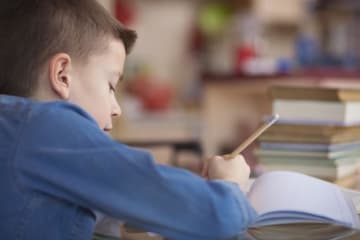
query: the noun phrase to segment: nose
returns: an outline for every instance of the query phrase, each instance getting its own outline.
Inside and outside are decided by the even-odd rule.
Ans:
[[[112,104],[111,115],[112,117],[116,117],[120,116],[122,112],[121,109],[121,108],[115,96],[113,96],[112,99]]]

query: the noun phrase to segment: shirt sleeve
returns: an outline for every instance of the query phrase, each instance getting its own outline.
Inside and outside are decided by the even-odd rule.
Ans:
[[[15,167],[20,183],[27,189],[51,195],[90,209],[102,212],[117,219],[124,221],[133,226],[174,239],[198,240],[205,239],[226,239],[243,232],[254,220],[256,214],[246,198],[237,185],[224,181],[208,181],[188,171],[171,167],[156,164],[149,153],[131,148],[113,140],[101,130],[90,116],[76,106],[61,102],[56,102],[40,107],[31,111],[22,129],[20,140],[15,157]]]

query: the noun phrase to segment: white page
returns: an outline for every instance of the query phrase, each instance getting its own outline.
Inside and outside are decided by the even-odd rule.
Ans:
[[[345,114],[346,116],[345,108],[350,102],[345,103],[343,102],[318,101],[304,100],[293,100],[275,99],[273,102],[273,112],[279,114],[283,119],[292,120],[318,120],[316,121],[325,120],[340,122],[345,122]]]
[[[351,200],[354,205],[355,208],[357,212],[357,214],[360,214],[360,192],[351,189],[341,188],[342,192]]]
[[[249,191],[248,196],[251,203],[256,210],[261,215],[276,211],[290,211],[303,212],[333,219],[350,224],[353,220],[352,208],[348,206],[343,194],[339,188],[332,184],[301,174],[289,172],[272,172],[263,175],[256,180]]]

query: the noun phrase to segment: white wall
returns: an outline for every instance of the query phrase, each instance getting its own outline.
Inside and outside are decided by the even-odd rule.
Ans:
[[[151,63],[153,72],[161,81],[169,81],[174,82],[177,80],[182,81],[184,71],[186,71],[186,66],[182,63],[184,62],[188,39],[194,13],[194,5],[191,1],[177,0],[135,0],[137,4],[138,17],[136,22],[133,26],[139,35],[139,39],[132,55],[133,57],[146,62]]]
[[[186,57],[188,37],[195,11],[194,2],[186,0],[132,0],[128,2],[133,3],[136,10],[136,16],[134,24],[130,27],[136,30],[139,36],[137,43],[130,57],[133,60],[151,64],[151,69],[152,73],[158,81],[163,81],[170,82],[176,86],[181,88],[183,77],[184,79],[186,68],[186,64],[184,64]],[[113,12],[114,0],[97,0],[111,12]]]

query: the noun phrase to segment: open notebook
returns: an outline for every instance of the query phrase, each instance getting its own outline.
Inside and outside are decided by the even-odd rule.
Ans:
[[[328,239],[342,239],[347,236],[352,236],[356,235],[354,239],[360,239],[360,222],[357,214],[360,212],[360,193],[355,191],[342,189],[333,184],[311,177],[302,174],[290,172],[271,172],[265,174],[253,181],[247,195],[251,203],[259,215],[258,220],[249,228],[248,235],[240,238],[242,239],[271,240],[290,239],[294,240],[301,239],[321,240]],[[115,238],[108,238],[103,235],[96,235],[94,240],[117,239]]]
[[[310,236],[315,239],[327,236],[333,236],[337,234],[351,234],[353,230],[360,229],[360,223],[356,208],[352,196],[333,184],[311,177],[302,174],[291,172],[271,172],[263,175],[255,180],[249,190],[248,195],[249,200],[260,216],[251,227],[252,233],[260,234],[268,237],[262,238],[257,236],[258,239],[270,239],[273,237],[295,236],[301,234],[304,236]]]

